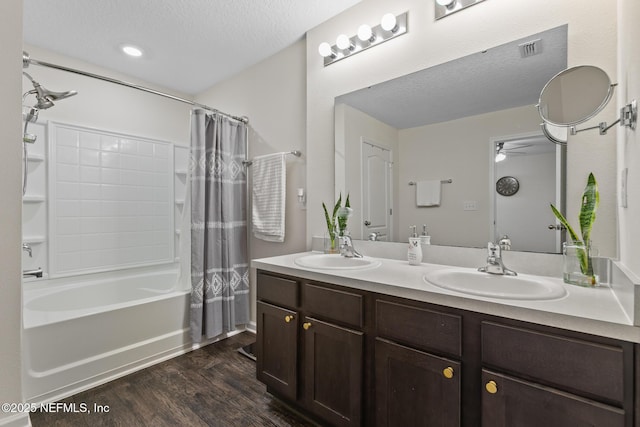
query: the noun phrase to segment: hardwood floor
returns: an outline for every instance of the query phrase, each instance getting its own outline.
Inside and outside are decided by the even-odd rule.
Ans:
[[[121,426],[125,427],[142,426],[272,426],[277,427],[292,426],[301,427],[314,425],[291,410],[267,393],[264,385],[255,379],[255,362],[237,352],[238,348],[255,341],[255,335],[246,332],[232,337],[73,396],[61,402],[72,404],[79,410],[84,403],[92,413],[80,413],[66,412],[50,413],[32,412],[31,417],[33,427],[66,426],[78,427],[85,426]],[[94,404],[109,408],[107,413],[94,412]]]

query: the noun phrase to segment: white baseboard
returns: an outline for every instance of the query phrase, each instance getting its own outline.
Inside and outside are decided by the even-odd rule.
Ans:
[[[30,417],[28,413],[20,413],[4,418],[0,418],[0,427],[31,427]]]

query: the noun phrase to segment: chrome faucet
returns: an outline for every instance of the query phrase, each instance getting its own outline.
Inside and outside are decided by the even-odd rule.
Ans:
[[[501,245],[491,242],[489,242],[487,246],[488,251],[487,264],[486,266],[477,268],[479,272],[485,272],[490,274],[501,275],[515,276],[518,274],[516,272],[511,270],[504,266],[501,256]]]
[[[499,247],[500,245],[501,250],[505,250],[507,251],[511,250],[511,246],[512,244],[511,240],[508,235],[505,234],[498,242]]]
[[[30,245],[26,243],[23,243],[22,246],[22,250],[27,252],[30,258],[32,257],[32,249]]]
[[[345,230],[342,236],[339,237],[340,245],[339,244],[340,252],[341,256],[349,258],[360,258],[364,257],[353,247],[352,239],[348,231]]]

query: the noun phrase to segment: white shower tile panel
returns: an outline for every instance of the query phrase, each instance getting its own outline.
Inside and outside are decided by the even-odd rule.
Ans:
[[[59,164],[57,170],[57,178],[59,182],[78,182],[80,179],[80,170],[79,166],[75,165],[65,164]]]
[[[80,151],[80,164],[86,166],[100,166],[100,151],[93,150],[89,149],[81,148]]]
[[[67,146],[77,148],[79,143],[79,134],[77,131],[68,129],[60,129],[56,136],[56,146]]]
[[[58,146],[56,151],[57,161],[60,164],[79,164],[79,149],[74,147],[62,146]]]
[[[55,203],[50,220],[52,247],[56,253],[52,258],[52,275],[78,274],[174,260],[174,150],[171,144],[111,132],[55,123],[50,126],[53,144],[49,175],[51,198]],[[181,150],[183,161],[187,160],[186,150]]]
[[[100,150],[101,146],[101,135],[97,133],[84,131],[79,133],[79,146],[88,149]],[[64,129],[60,129],[61,132],[64,132]]]

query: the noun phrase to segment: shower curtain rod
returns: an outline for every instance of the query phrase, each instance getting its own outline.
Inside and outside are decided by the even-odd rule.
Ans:
[[[47,67],[76,74],[104,81],[124,86],[160,96],[191,105],[200,108],[211,111],[242,122],[246,124],[250,120],[245,116],[240,117],[225,113],[206,105],[149,88],[139,85],[116,79],[88,72],[55,64],[42,61],[31,58],[27,52],[23,51],[23,68],[27,68],[31,64]]]

